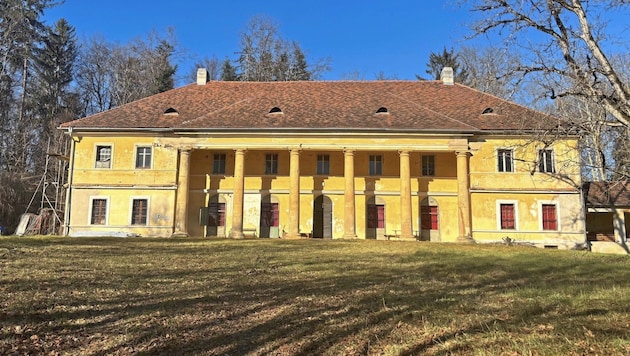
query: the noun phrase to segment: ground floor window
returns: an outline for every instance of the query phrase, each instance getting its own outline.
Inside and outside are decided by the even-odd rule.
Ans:
[[[107,199],[103,198],[93,198],[91,204],[90,224],[95,225],[106,225],[107,221]]]
[[[213,202],[208,204],[208,226],[216,227],[220,227],[225,226],[225,203]]]
[[[500,206],[500,228],[503,230],[512,230],[516,228],[515,215],[515,205],[510,203],[501,203]]]
[[[132,204],[132,212],[131,225],[147,225],[148,219],[148,199],[133,199]]]
[[[367,228],[376,228],[381,229],[385,227],[385,205],[380,205],[370,204],[367,208]]]
[[[261,203],[261,225],[265,227],[279,227],[279,207],[278,203],[272,203]]]
[[[439,230],[439,214],[437,206],[421,206],[421,230]]]
[[[542,216],[542,226],[543,230],[558,230],[557,215],[557,206],[554,204],[542,204],[541,208]]]

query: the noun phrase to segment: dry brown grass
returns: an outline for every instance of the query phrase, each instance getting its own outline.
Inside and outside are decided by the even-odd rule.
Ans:
[[[611,256],[572,251],[554,251],[517,247],[369,241],[146,239],[0,238],[0,354],[121,354],[314,355],[520,354],[584,354],[617,355],[630,354],[630,257]]]

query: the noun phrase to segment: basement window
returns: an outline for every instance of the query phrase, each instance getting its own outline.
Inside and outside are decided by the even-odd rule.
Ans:
[[[281,114],[284,112],[278,107],[273,107],[269,112],[269,114]]]

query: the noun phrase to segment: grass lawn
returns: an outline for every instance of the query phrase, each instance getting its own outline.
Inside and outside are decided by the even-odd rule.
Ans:
[[[10,238],[0,238],[0,354],[109,354],[310,355],[405,355],[430,354],[585,355],[630,355],[630,257],[594,254],[582,251],[545,250],[522,247],[375,241],[150,239],[146,238]]]

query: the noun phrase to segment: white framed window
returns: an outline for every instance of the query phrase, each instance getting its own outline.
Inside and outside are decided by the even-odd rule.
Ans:
[[[112,168],[113,147],[111,144],[97,144],[95,147],[95,168]]]
[[[518,212],[518,201],[514,200],[497,200],[496,203],[497,230],[507,231],[519,229]]]
[[[89,212],[88,216],[89,218],[88,225],[108,225],[109,209],[109,196],[90,196]]]
[[[542,149],[538,151],[538,166],[539,172],[550,173],[555,173],[554,153],[552,149]]]
[[[560,223],[559,204],[557,201],[538,201],[539,223],[540,230],[545,231],[558,231],[560,227]]]
[[[497,149],[497,168],[498,172],[514,172],[514,149]]]
[[[135,169],[150,169],[152,165],[152,146],[136,146],[136,150]]]
[[[130,206],[131,210],[130,225],[140,225],[144,226],[148,225],[149,219],[149,205],[150,199],[147,197],[132,197]]]

